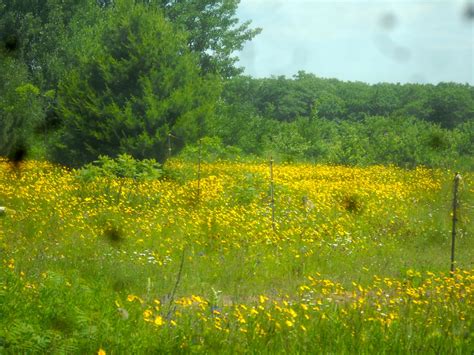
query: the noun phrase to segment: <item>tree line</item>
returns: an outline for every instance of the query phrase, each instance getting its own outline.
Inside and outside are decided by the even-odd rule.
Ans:
[[[421,164],[432,166],[462,166],[469,169],[474,168],[474,87],[467,84],[450,83],[428,84],[398,84],[382,83],[371,85],[360,82],[346,82],[335,79],[326,79],[301,71],[291,78],[283,76],[259,79],[246,76],[239,76],[226,81],[222,95],[223,99],[217,115],[210,126],[210,136],[220,137],[222,144],[240,148],[243,154],[275,156],[285,161],[305,161],[344,164],[395,164],[409,167]]]
[[[228,81],[224,93],[225,102],[240,107],[245,105],[252,113],[282,121],[290,122],[299,117],[312,117],[316,112],[319,117],[334,120],[360,120],[368,116],[401,116],[406,117],[411,116],[440,125],[445,128],[453,128],[474,118],[474,87],[464,84],[453,83],[425,84],[399,84],[382,83],[371,85],[361,82],[346,82],[335,79],[329,79],[319,78],[313,74],[300,71],[290,79],[283,76],[261,79],[244,76]]]
[[[235,53],[261,31],[249,22],[240,22],[236,15],[238,0],[0,0],[0,155],[11,156],[22,150],[34,157],[42,157],[72,166],[79,166],[97,159],[99,155],[117,156],[126,153],[139,159],[152,158],[164,161],[171,145],[173,154],[189,152],[200,138],[209,137],[206,141],[224,156],[242,155],[255,156],[273,155],[283,160],[354,164],[391,163],[409,166],[423,164],[435,166],[448,165],[454,161],[472,162],[473,150],[474,87],[465,84],[443,83],[436,85],[382,83],[374,85],[320,78],[313,74],[298,72],[293,78],[279,77],[257,79],[242,75]]]

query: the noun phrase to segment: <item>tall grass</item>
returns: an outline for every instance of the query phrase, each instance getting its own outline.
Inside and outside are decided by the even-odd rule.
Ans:
[[[274,167],[275,199],[275,231],[272,227],[268,165],[229,163],[203,164],[201,168],[200,197],[196,203],[197,175],[192,175],[193,166],[176,160],[167,167],[169,179],[141,181],[126,178],[106,179],[99,178],[83,184],[76,172],[34,161],[23,164],[21,171],[12,171],[5,161],[0,164],[0,205],[6,206],[6,214],[0,217],[0,246],[3,266],[0,275],[0,352],[94,353],[101,349],[108,353],[201,352],[229,353],[234,352],[327,352],[348,353],[399,352],[469,353],[474,350],[473,303],[474,299],[473,232],[474,187],[472,174],[464,173],[461,185],[455,274],[450,276],[450,247],[452,172],[424,169],[405,170],[394,167],[351,168],[339,166],[286,165]]]

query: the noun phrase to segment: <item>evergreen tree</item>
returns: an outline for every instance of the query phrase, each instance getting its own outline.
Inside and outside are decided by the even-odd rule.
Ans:
[[[103,18],[96,26],[86,29],[77,35],[74,50],[77,54],[75,67],[61,82],[58,93],[59,114],[65,123],[55,155],[57,160],[73,165],[79,165],[93,160],[102,154],[113,156],[127,152],[137,158],[156,158],[162,160],[165,156],[167,138],[171,130],[182,142],[196,140],[200,135],[205,119],[211,112],[219,94],[219,82],[213,77],[200,75],[197,56],[188,50],[185,33],[175,31],[158,9],[135,3],[130,0],[124,0],[118,2],[105,13]]]

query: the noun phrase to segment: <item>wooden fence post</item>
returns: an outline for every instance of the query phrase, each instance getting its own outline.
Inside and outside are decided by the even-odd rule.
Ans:
[[[458,198],[458,194],[459,182],[461,179],[460,173],[456,173],[454,179],[453,193],[452,216],[452,232],[451,255],[451,267],[450,269],[451,273],[454,273],[455,267],[455,250],[456,228],[457,216]]]
[[[168,150],[167,159],[171,158],[172,149],[171,144],[171,132],[168,132],[167,142],[168,146]]]
[[[202,142],[200,138],[199,142],[199,146],[198,161],[198,175],[197,194],[197,200],[199,203],[200,197],[200,188],[201,172],[201,168],[202,150]]]
[[[274,193],[274,189],[273,170],[273,162],[274,162],[272,157],[270,157],[270,195],[271,199],[272,219],[272,228],[274,232],[276,231],[275,218],[275,208]]]

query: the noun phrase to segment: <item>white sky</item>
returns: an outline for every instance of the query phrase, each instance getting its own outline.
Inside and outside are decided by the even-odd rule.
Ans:
[[[240,55],[240,65],[246,67],[245,74],[257,77],[268,77],[272,75],[285,75],[290,77],[301,70],[323,77],[372,83],[381,82],[409,82],[434,83],[449,81],[474,84],[474,19],[465,16],[468,4],[474,6],[473,1],[461,0],[439,1],[401,0],[397,1],[371,0],[334,1],[312,0],[242,0],[237,16],[242,20],[252,20],[252,27],[261,27],[263,32],[246,45]]]

